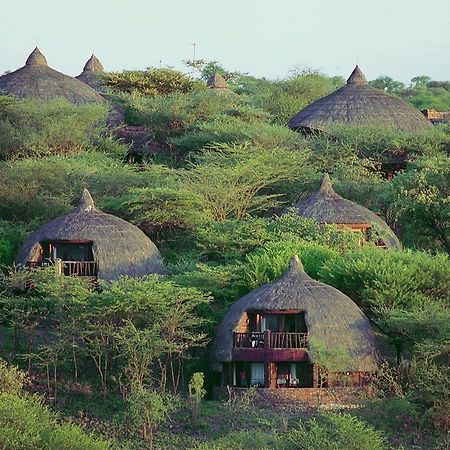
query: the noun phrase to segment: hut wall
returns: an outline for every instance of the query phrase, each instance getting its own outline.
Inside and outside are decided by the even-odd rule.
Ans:
[[[239,320],[238,324],[235,329],[234,331],[240,333],[245,333],[249,331],[248,326],[249,328],[249,321],[248,314],[246,313],[244,313]]]

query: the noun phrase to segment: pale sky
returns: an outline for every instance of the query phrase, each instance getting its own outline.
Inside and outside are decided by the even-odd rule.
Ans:
[[[405,82],[417,75],[428,75],[437,80],[450,80],[450,0],[219,0],[0,0],[0,74],[7,70],[14,70],[22,66],[36,44],[44,53],[51,67],[70,75],[78,75],[91,53],[95,53],[107,70],[141,69],[162,64],[185,70],[181,60],[192,59],[193,49],[192,43],[196,43],[196,57],[207,60],[217,60],[226,68],[275,79],[285,77],[294,66],[302,65],[318,69],[326,74],[348,76],[357,62],[370,80],[384,74]]]

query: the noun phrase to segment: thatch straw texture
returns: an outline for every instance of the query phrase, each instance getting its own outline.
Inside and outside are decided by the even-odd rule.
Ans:
[[[89,86],[81,81],[61,73],[49,67],[45,57],[36,47],[27,60],[25,66],[15,71],[0,77],[0,95],[10,95],[22,99],[35,99],[47,101],[59,98],[63,98],[75,104],[96,103],[104,102],[103,98]]]
[[[86,63],[83,70],[81,74],[76,77],[79,80],[85,83],[97,92],[101,92],[103,87],[99,75],[104,73],[104,68],[102,64],[93,53]]]
[[[209,88],[216,89],[228,89],[228,87],[227,82],[223,76],[216,72],[207,80],[207,85]]]
[[[25,265],[28,261],[32,261],[41,242],[61,240],[84,240],[92,242],[94,258],[98,265],[98,278],[112,280],[124,275],[139,277],[153,273],[166,274],[161,255],[154,244],[140,229],[118,217],[103,212],[96,208],[89,192],[85,189],[77,205],[71,213],[58,217],[46,224],[28,237],[16,259],[16,263]]]
[[[232,361],[233,334],[241,318],[247,311],[304,310],[309,337],[319,340],[331,348],[338,346],[346,350],[350,356],[352,361],[348,370],[368,372],[376,370],[378,362],[378,355],[375,344],[375,337],[367,318],[353,301],[343,293],[332,287],[314,280],[305,273],[300,259],[296,255],[292,260],[288,272],[281,278],[269,284],[263,286],[248,294],[233,304],[220,325],[213,344],[211,358],[216,363],[228,362]]]
[[[403,131],[416,132],[432,125],[418,110],[398,99],[370,86],[357,65],[348,79],[347,84],[334,92],[308,105],[292,118],[288,124],[290,129],[308,132],[325,131],[333,125],[346,124],[360,126],[368,125],[386,127],[392,127]]]
[[[368,209],[342,197],[335,192],[332,186],[329,175],[325,174],[322,179],[320,189],[316,192],[310,195],[305,199],[299,201],[295,206],[298,212],[301,217],[314,219],[319,223],[335,224],[342,225],[350,225],[367,224],[376,225],[384,241],[388,248],[397,249],[401,249],[401,245],[398,239],[389,227],[384,220]]]

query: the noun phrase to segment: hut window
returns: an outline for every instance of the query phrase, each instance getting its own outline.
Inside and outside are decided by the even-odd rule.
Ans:
[[[291,313],[263,314],[261,322],[261,331],[269,330],[273,332],[303,333],[307,333],[307,328],[305,318],[305,312],[301,312],[297,313]]]
[[[54,261],[58,258],[64,261],[93,261],[92,242],[83,242],[77,241],[73,242],[67,241],[62,242],[60,241],[56,241],[52,242],[46,242],[41,244],[44,250],[44,258]]]
[[[262,317],[261,326],[261,331],[265,331],[267,330],[275,332],[279,332],[279,328],[280,316],[278,315],[272,314],[274,315],[265,315]]]
[[[264,374],[265,372],[264,363],[251,363],[251,385],[254,386],[263,387],[265,382],[265,378]]]

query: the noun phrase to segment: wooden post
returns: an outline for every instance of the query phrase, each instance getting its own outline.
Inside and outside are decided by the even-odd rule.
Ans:
[[[271,338],[271,334],[270,330],[265,330],[264,335],[264,348],[267,349],[271,348],[270,343]]]
[[[61,259],[59,258],[57,258],[55,262],[55,264],[56,270],[59,275],[62,275],[63,271],[63,264]]]
[[[314,364],[312,365],[313,379],[313,387],[317,388],[319,385],[318,369],[316,364]]]

